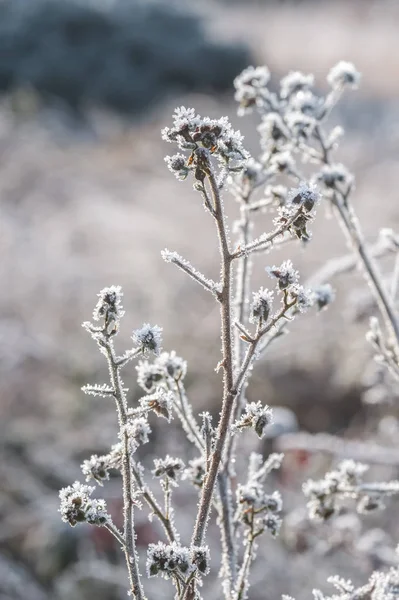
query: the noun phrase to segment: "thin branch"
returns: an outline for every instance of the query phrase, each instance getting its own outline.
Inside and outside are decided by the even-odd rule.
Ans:
[[[229,247],[224,214],[219,189],[210,164],[208,177],[216,213],[215,219],[217,227],[221,260],[221,274],[222,288],[220,294],[221,325],[223,378],[223,398],[221,414],[217,431],[214,449],[210,457],[209,464],[202,489],[192,540],[192,546],[202,546],[210,513],[215,485],[221,463],[234,405],[235,395],[230,392],[233,382],[233,362],[232,339],[231,306],[231,265],[232,259]],[[229,556],[229,573],[227,573],[227,581],[230,587],[236,567]],[[185,593],[186,600],[190,599],[190,594],[194,595],[196,583],[195,579]],[[225,591],[228,596],[229,590]]]
[[[252,242],[243,247],[238,248],[232,255],[232,259],[237,259],[244,255],[247,255],[255,251],[267,249],[270,246],[274,239],[284,234],[303,211],[301,206],[285,223],[269,234],[263,234]]]
[[[137,553],[135,545],[134,518],[134,512],[133,491],[131,473],[131,463],[129,443],[129,439],[126,427],[127,422],[126,401],[123,385],[120,375],[113,346],[112,341],[108,339],[105,346],[109,369],[111,383],[114,389],[114,396],[116,401],[120,431],[122,442],[122,466],[123,496],[124,529],[125,551],[125,556],[128,570],[131,589],[133,596],[137,600],[145,600],[145,596],[143,590],[140,578]]]
[[[395,340],[396,349],[399,356],[399,323],[390,297],[384,288],[381,280],[381,276],[367,249],[362,231],[352,206],[348,203],[349,191],[345,195],[335,183],[332,201],[339,222],[348,240],[360,259],[363,270],[370,287],[373,292],[386,326],[393,336]],[[331,165],[329,154],[329,149],[326,148],[323,135],[318,125],[315,129],[315,135],[319,142],[322,150],[324,164]]]
[[[203,274],[198,271],[186,260],[181,257],[178,253],[170,251],[166,249],[160,253],[164,260],[174,264],[187,274],[198,283],[203,286],[206,290],[210,292],[220,301],[220,287],[217,283],[210,279],[206,278]]]
[[[164,515],[162,510],[149,488],[145,485],[139,467],[132,461],[132,472],[142,496],[155,515],[160,521],[170,542],[177,541],[178,536],[169,517]]]

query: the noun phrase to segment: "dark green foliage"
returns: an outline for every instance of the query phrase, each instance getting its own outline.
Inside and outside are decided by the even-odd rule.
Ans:
[[[182,12],[167,3],[142,3],[137,0],[120,0],[111,3],[70,0],[3,0],[0,4],[0,92],[4,93],[23,87],[33,88],[45,101],[60,100],[76,111],[90,105],[102,106],[126,114],[137,114],[145,111],[167,95],[190,91],[221,92],[231,88],[231,81],[250,60],[249,53],[244,47],[236,45],[222,45],[207,39],[202,23],[196,16]]]

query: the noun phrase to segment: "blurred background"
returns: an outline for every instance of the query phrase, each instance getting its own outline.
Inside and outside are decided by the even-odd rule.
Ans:
[[[338,60],[351,60],[363,75],[361,89],[346,96],[331,120],[344,126],[347,134],[337,156],[356,176],[355,204],[369,242],[375,242],[380,227],[397,228],[399,221],[399,3],[395,0],[200,0],[196,2],[113,0],[0,0],[0,437],[0,600],[83,600],[93,593],[98,600],[125,599],[125,572],[117,550],[107,532],[84,527],[73,529],[62,523],[57,512],[59,488],[82,478],[78,464],[92,453],[103,453],[116,439],[116,417],[111,403],[86,396],[79,390],[84,383],[106,381],[106,365],[80,324],[91,316],[99,289],[116,283],[124,288],[126,314],[118,343],[124,349],[132,329],[147,321],[164,327],[164,349],[172,349],[189,361],[188,392],[197,412],[207,408],[217,416],[220,403],[220,379],[214,371],[220,352],[218,307],[176,268],[163,262],[159,252],[166,247],[182,254],[210,277],[217,277],[219,261],[213,226],[190,185],[175,181],[162,160],[172,149],[160,140],[160,128],[170,124],[174,106],[184,104],[212,117],[226,116],[246,135],[246,147],[257,153],[256,117],[237,118],[232,79],[249,64],[270,66],[274,86],[290,69],[314,73],[320,90],[326,90],[326,73]],[[364,389],[377,377],[364,336],[373,306],[361,277],[353,272],[333,280],[338,299],[327,313],[299,320],[256,368],[248,398],[294,411],[300,430],[358,439],[397,448],[396,389],[382,385],[365,399]],[[331,456],[296,451],[289,453],[282,472],[270,485],[283,491],[287,521],[279,541],[263,541],[254,573],[251,599],[274,599],[285,593],[304,599],[336,571],[361,583],[374,568],[393,563],[399,511],[393,505],[382,517],[362,519],[345,514],[336,524],[316,530],[305,520],[301,481],[329,467]],[[291,257],[305,280],[328,260],[348,252],[340,230],[324,211],[320,209],[311,244]],[[154,454],[188,452],[176,423],[170,436],[154,425],[154,438],[142,457],[150,464]],[[177,497],[181,529],[190,536],[195,493],[186,486]],[[148,524],[145,511],[138,518],[138,542],[142,549],[161,535],[155,524]],[[264,267],[286,258],[282,251],[258,258],[254,266],[254,281],[260,285],[264,280]],[[116,477],[106,489],[106,498],[116,516],[120,510],[120,482]],[[149,584],[150,598],[170,598],[171,588],[153,580]],[[377,478],[397,476],[396,460],[376,470]],[[133,366],[128,376],[132,402],[140,396]],[[245,449],[270,450],[279,440],[258,448],[249,436]],[[216,568],[218,541],[216,530],[211,541]],[[215,582],[209,584],[207,599],[218,598]],[[231,199],[231,220],[237,216],[237,204]],[[271,224],[260,221],[259,232]],[[387,274],[392,265],[381,264]]]

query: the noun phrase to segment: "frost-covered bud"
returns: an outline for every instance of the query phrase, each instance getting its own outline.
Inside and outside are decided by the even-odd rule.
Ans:
[[[298,188],[292,188],[289,192],[287,200],[287,204],[290,204],[297,207],[302,206],[306,212],[310,212],[320,201],[321,196],[314,184],[309,184],[302,182]]]
[[[293,298],[296,299],[296,307],[302,312],[309,308],[313,305],[313,295],[311,290],[307,290],[300,285],[296,284],[290,288],[290,293]]]
[[[149,440],[149,434],[151,433],[151,429],[147,420],[145,417],[136,417],[133,419],[128,421],[127,425],[125,426],[133,452],[138,446],[147,443]]]
[[[165,370],[168,377],[170,377],[175,380],[183,380],[186,374],[187,370],[187,362],[180,357],[176,355],[175,350],[170,352],[163,352],[156,360],[156,364],[161,370]]]
[[[278,491],[274,491],[272,495],[265,495],[264,500],[263,500],[265,508],[269,511],[274,512],[280,512],[282,509],[282,499],[280,494]]]
[[[290,134],[288,129],[285,124],[281,116],[277,113],[270,113],[262,117],[262,121],[257,129],[260,135],[261,141],[261,147],[268,148],[271,139],[275,142],[288,139]]]
[[[183,474],[183,479],[187,479],[191,481],[191,483],[197,487],[201,488],[203,484],[206,473],[206,469],[205,462],[203,457],[199,457],[189,461],[188,466],[185,470]]]
[[[266,268],[266,272],[272,277],[278,279],[279,290],[285,290],[291,286],[297,283],[299,277],[299,273],[293,267],[292,260],[287,260],[282,263],[279,267],[274,266]]]
[[[329,475],[339,478],[344,485],[352,485],[350,486],[358,485],[361,483],[364,473],[370,468],[366,465],[361,463],[356,462],[352,459],[348,459],[341,462],[338,466],[338,470],[326,475],[326,477]]]
[[[324,165],[317,177],[321,181],[323,182],[326,187],[330,188],[334,188],[337,184],[341,184],[347,186],[352,184],[354,179],[352,173],[351,175],[344,165],[340,164],[333,164],[331,165]]]
[[[163,370],[160,365],[156,362],[152,364],[147,361],[140,361],[136,367],[137,373],[137,379],[138,383],[146,392],[150,393],[154,391],[156,387],[164,378],[164,374]]]
[[[380,510],[384,508],[384,504],[381,497],[377,496],[371,496],[367,495],[361,497],[357,504],[356,508],[358,513],[362,514],[366,514],[373,511]]]
[[[361,77],[361,75],[356,69],[352,63],[344,61],[339,61],[330,71],[327,77],[327,82],[331,85],[333,89],[340,89],[347,85],[353,88],[357,88]]]
[[[188,548],[180,546],[175,542],[169,545],[159,542],[158,544],[149,544],[147,555],[147,572],[149,577],[160,575],[167,579],[169,579],[173,574],[178,573],[185,575],[190,572],[190,552]]]
[[[262,407],[262,403],[259,401],[257,402],[247,403],[243,414],[239,420],[232,425],[232,431],[239,431],[243,429],[250,428],[254,429],[259,438],[262,438],[266,427],[272,422],[272,410],[267,405]]]
[[[109,481],[109,472],[110,464],[109,466],[108,456],[104,456],[92,455],[90,459],[84,461],[81,466],[82,473],[86,476],[86,481],[93,479],[102,486],[104,481]]]
[[[170,171],[175,175],[177,179],[181,180],[185,180],[189,173],[189,169],[186,164],[186,158],[183,154],[179,153],[172,156],[167,155],[164,159]]]
[[[295,166],[295,161],[289,151],[285,151],[283,152],[278,152],[273,155],[270,160],[270,164],[271,168],[280,173],[284,172],[288,172],[292,170]]]
[[[273,537],[277,537],[278,534],[282,523],[282,520],[277,515],[272,513],[269,513],[265,515],[263,519],[263,523],[266,529],[270,532]]]
[[[184,467],[183,461],[179,458],[173,458],[168,455],[163,459],[154,459],[154,463],[155,467],[152,472],[155,477],[161,477],[166,476],[171,482],[176,483],[183,471]]]
[[[306,75],[298,71],[294,71],[296,72],[291,72],[281,80],[281,98],[289,98],[292,94],[296,94],[297,92],[307,90],[311,88],[314,84],[314,77],[312,74]]]
[[[335,297],[335,292],[330,284],[322,284],[312,289],[313,303],[316,305],[318,310],[322,310],[328,306],[334,301]]]
[[[99,299],[93,313],[93,319],[97,321],[104,319],[106,329],[108,334],[115,334],[117,331],[120,318],[123,317],[124,313],[122,306],[122,300],[123,294],[120,286],[112,286],[104,288],[98,295]]]
[[[292,110],[286,114],[285,120],[288,128],[293,135],[297,138],[308,138],[310,135],[316,124],[315,118],[298,110]]]
[[[290,107],[295,111],[299,111],[304,114],[310,116],[310,117],[318,115],[321,105],[321,100],[313,92],[309,91],[300,91],[293,95],[290,100]]]
[[[111,521],[110,515],[108,515],[107,511],[106,502],[102,498],[97,500],[91,500],[87,506],[86,513],[86,521],[90,524],[99,526],[103,526]]]
[[[80,483],[76,481],[73,485],[60,490],[59,495],[61,501],[59,510],[62,520],[74,527],[79,522],[86,522],[97,525],[103,525],[110,521],[110,518],[106,511],[106,504],[104,500],[92,500],[90,497],[95,488]]]
[[[258,67],[249,66],[238,76],[234,79],[234,87],[236,88],[235,99],[240,105],[240,113],[250,112],[253,107],[257,105],[262,98],[262,92],[264,92],[270,78],[270,72],[266,66]]]
[[[210,564],[210,554],[208,546],[192,546],[190,549],[191,563],[197,568],[200,573],[205,575],[209,572]]]
[[[132,337],[133,341],[139,348],[143,354],[149,351],[153,352],[157,356],[160,352],[162,339],[161,334],[163,329],[156,325],[152,326],[148,324],[144,324],[141,328],[134,331]]]
[[[141,406],[148,408],[154,411],[157,415],[166,419],[169,421],[173,418],[173,413],[172,415],[174,400],[174,396],[173,392],[164,390],[163,388],[158,388],[154,394],[144,397],[140,402]]]
[[[309,498],[307,505],[309,512],[309,517],[314,520],[327,520],[336,512],[335,497],[336,488],[324,480],[318,481],[309,480],[303,484],[302,489],[305,496]]]
[[[249,319],[251,323],[256,323],[260,321],[266,322],[269,317],[272,307],[274,293],[273,292],[263,288],[260,288],[259,292],[253,293],[253,298],[250,309],[250,315]]]

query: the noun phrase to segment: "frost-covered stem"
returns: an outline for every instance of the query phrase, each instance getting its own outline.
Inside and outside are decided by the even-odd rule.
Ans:
[[[399,282],[399,252],[396,256],[394,269],[392,277],[390,293],[393,304],[395,304],[396,298],[398,292]]]
[[[226,439],[228,435],[234,402],[236,394],[232,393],[233,380],[232,316],[231,311],[231,285],[232,257],[230,252],[221,197],[215,176],[209,164],[208,178],[213,198],[221,259],[221,289],[220,296],[222,355],[223,379],[223,398],[221,414],[217,430],[214,450],[211,454],[207,471],[202,489],[196,521],[192,538],[192,545],[200,547],[203,543],[212,503],[215,485],[223,455]],[[231,586],[233,565],[229,556],[229,571],[226,575]],[[188,600],[195,584],[195,579],[187,591],[184,597]],[[226,515],[226,511],[223,511],[223,519]]]
[[[248,294],[249,279],[251,263],[251,259],[248,254],[244,254],[240,258],[238,262],[236,277],[235,319],[235,322],[240,324],[245,322],[246,318],[246,301]],[[240,246],[245,247],[249,244],[251,224],[248,206],[250,198],[250,190],[249,192],[241,197],[241,209],[243,213],[240,242]],[[244,357],[244,343],[241,337],[239,327],[235,327],[235,370],[238,370]],[[236,421],[239,417],[243,407],[244,397],[244,388],[241,388],[235,403],[232,421]],[[231,436],[228,441],[228,445],[226,463],[226,468],[229,468],[234,453],[236,442],[236,436]]]
[[[126,428],[127,421],[126,404],[126,400],[118,365],[116,363],[116,358],[112,343],[108,341],[105,347],[108,361],[111,383],[114,390],[114,396],[116,401],[121,439],[122,439],[122,465],[123,495],[124,530],[125,548],[125,554],[128,571],[132,595],[137,600],[144,600],[145,597],[140,578],[138,563],[138,558],[135,546],[134,517],[134,512],[133,493],[131,463],[128,434]]]
[[[366,248],[365,242],[356,217],[352,208],[345,202],[345,203],[335,195],[334,206],[338,215],[340,224],[361,260],[365,275],[374,294],[377,304],[386,324],[388,330],[394,336],[397,353],[399,350],[399,323],[397,318],[390,298],[383,285],[380,273],[378,271],[376,266]]]
[[[123,536],[119,530],[117,528],[112,522],[107,522],[105,526],[105,527],[116,539],[121,545],[122,548],[125,549],[125,541]]]
[[[139,488],[144,499],[152,510],[154,514],[160,521],[163,527],[168,538],[171,543],[177,539],[177,534],[169,517],[170,516],[165,516],[161,508],[152,493],[145,484],[141,475],[139,468],[132,462],[132,472],[135,479]]]
[[[295,306],[297,300],[295,300],[290,303],[285,302],[283,307],[277,315],[271,319],[269,323],[262,328],[260,328],[249,345],[244,359],[234,381],[234,391],[238,394],[246,378],[250,367],[258,349],[259,343],[263,336],[276,326],[280,320],[286,317],[289,310]]]
[[[298,217],[303,211],[301,206],[285,223],[266,236],[262,236],[250,243],[243,247],[238,249],[232,254],[232,258],[235,259],[239,258],[245,255],[260,249],[266,249],[271,242],[273,242],[276,238],[285,233],[292,224]]]
[[[176,379],[175,382],[178,395],[180,402],[180,417],[183,427],[192,437],[195,444],[200,451],[204,453],[204,442],[201,435],[197,422],[196,422],[192,413],[191,407],[187,399],[183,383],[178,379]]]
[[[367,280],[374,295],[378,306],[388,330],[393,336],[395,341],[396,351],[399,354],[399,323],[390,297],[384,288],[380,274],[366,247],[365,241],[356,215],[353,208],[349,203],[348,197],[350,193],[344,194],[335,184],[334,189],[333,204],[339,222],[349,242],[359,257]],[[327,165],[331,164],[328,150],[325,144],[323,134],[318,126],[315,131],[316,136],[320,144],[322,152],[322,162]]]
[[[256,538],[263,531],[255,532],[254,529],[254,514],[252,516],[249,535],[246,547],[243,561],[238,578],[237,582],[235,600],[244,600],[249,587],[249,583],[248,578],[251,564],[254,558],[254,546]]]

